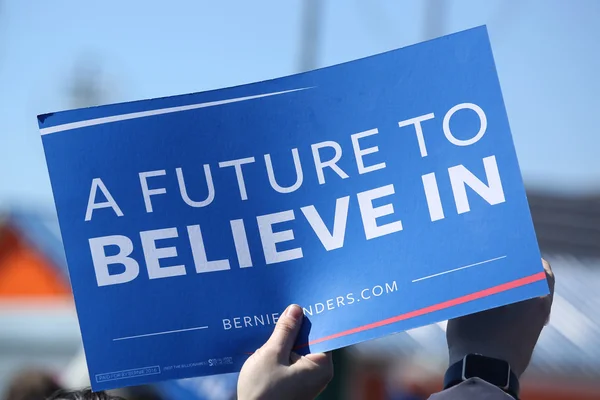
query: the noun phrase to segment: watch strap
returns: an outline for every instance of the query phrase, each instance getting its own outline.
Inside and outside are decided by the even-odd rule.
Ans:
[[[519,399],[520,386],[518,377],[513,372],[505,361],[481,356],[486,362],[478,362],[479,367],[477,371],[471,373],[465,377],[466,364],[468,361],[468,355],[466,357],[450,366],[446,372],[444,378],[444,390],[457,385],[473,377],[477,377],[493,385],[498,387],[517,400]],[[505,383],[500,383],[503,379],[494,372],[497,366],[491,366],[487,369],[485,363],[505,363],[507,370],[506,379]]]

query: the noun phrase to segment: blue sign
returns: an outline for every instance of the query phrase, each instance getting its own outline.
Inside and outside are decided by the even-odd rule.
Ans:
[[[214,91],[48,114],[38,117],[62,233],[93,389],[104,389],[163,380],[239,371],[248,355],[263,344],[287,304],[299,303],[307,316],[296,348],[300,353],[326,351],[408,329],[545,294],[548,290],[485,26],[435,40],[340,65],[278,79]]]

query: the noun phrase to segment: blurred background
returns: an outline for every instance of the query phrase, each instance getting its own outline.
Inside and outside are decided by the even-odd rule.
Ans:
[[[46,166],[35,118],[37,114],[71,108],[202,91],[279,77],[360,58],[483,24],[488,26],[514,139],[542,252],[552,265],[558,280],[551,323],[543,331],[532,365],[523,378],[523,399],[600,399],[600,141],[597,116],[600,109],[600,0],[253,0],[104,1],[100,2],[0,0],[0,400],[10,386],[34,386],[49,390],[54,383],[74,388],[89,385]],[[321,398],[418,400],[439,389],[446,366],[445,322],[354,346],[335,353],[337,376]],[[236,375],[172,381],[126,391],[129,399],[186,400],[235,398]]]

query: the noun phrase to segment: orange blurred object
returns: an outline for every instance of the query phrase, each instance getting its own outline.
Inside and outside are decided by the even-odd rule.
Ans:
[[[69,283],[60,270],[51,264],[35,247],[31,245],[13,228],[9,225],[0,226],[0,300],[18,300],[48,298],[65,300],[70,297],[70,290]]]

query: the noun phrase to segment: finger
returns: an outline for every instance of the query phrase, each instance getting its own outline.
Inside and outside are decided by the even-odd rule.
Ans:
[[[323,353],[317,353],[309,354],[302,356],[292,351],[290,358],[291,364],[294,364],[300,360],[304,358],[305,360],[309,361],[318,366],[321,365],[325,365],[332,364],[332,356],[331,352]]]
[[[548,284],[550,292],[550,296],[553,296],[554,292],[555,284],[555,278],[554,274],[550,265],[546,260],[542,259],[542,262],[544,270],[545,271]]]
[[[265,346],[275,350],[282,360],[289,360],[291,352],[299,331],[302,324],[303,314],[302,308],[297,305],[290,305],[279,318],[272,334]]]
[[[292,365],[299,361],[302,357],[302,356],[294,352],[293,351],[290,355],[290,364],[292,364]]]
[[[333,361],[332,360],[332,355],[331,351],[326,353],[315,353],[306,355],[305,358],[306,358],[314,363],[318,365],[332,365]]]
[[[292,357],[297,361],[290,367],[302,376],[306,377],[321,390],[329,383],[333,377],[334,370],[331,352],[327,353],[317,353],[300,356],[295,353],[292,353]]]
[[[546,319],[544,325],[548,325],[550,321],[551,307],[552,307],[555,285],[555,278],[554,274],[550,265],[546,260],[542,259],[543,269],[544,267],[549,288],[549,295],[543,298],[544,302],[544,306],[546,314]]]

